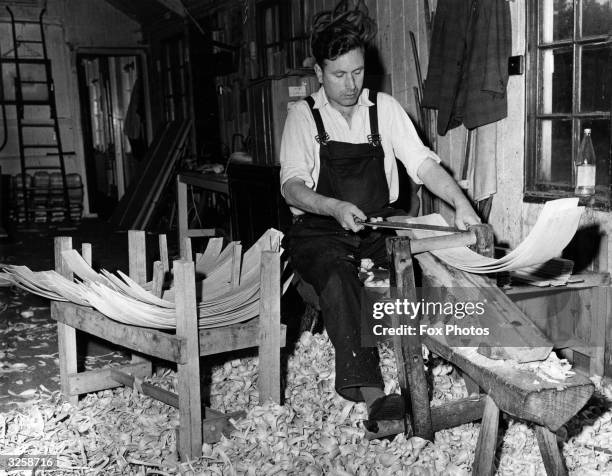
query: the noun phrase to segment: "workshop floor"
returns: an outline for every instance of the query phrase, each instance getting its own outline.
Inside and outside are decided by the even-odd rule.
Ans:
[[[326,334],[303,333],[286,361],[285,405],[258,405],[256,356],[235,356],[211,369],[209,392],[211,407],[224,411],[247,410],[247,417],[236,422],[236,432],[216,445],[203,445],[204,457],[192,462],[177,462],[173,428],[177,425],[177,411],[142,395],[137,389],[123,388],[86,395],[75,409],[60,401],[56,327],[49,314],[48,301],[10,287],[0,287],[0,446],[13,452],[56,453],[66,471],[55,474],[101,474],[105,475],[184,474],[194,475],[257,474],[450,475],[469,475],[480,424],[469,424],[437,432],[433,444],[416,437],[407,439],[400,435],[391,441],[366,441],[359,422],[366,417],[365,405],[344,401],[334,390],[333,350]],[[568,438],[562,450],[571,475],[612,475],[612,387],[600,387],[596,396],[567,426]],[[502,422],[506,434],[498,440],[497,475],[545,474],[534,433],[528,425],[508,418]],[[94,267],[127,270],[127,233],[112,233],[102,222],[86,221],[76,230],[67,231],[77,249],[83,241],[92,243]],[[53,231],[15,235],[12,242],[0,242],[0,263],[23,264],[35,270],[52,269]],[[465,385],[449,365],[435,358],[428,363],[434,377],[433,398],[435,404],[466,396]],[[81,341],[84,368],[93,368],[127,359],[119,350],[96,341]],[[398,391],[395,361],[389,350],[382,350],[381,367],[387,393]],[[170,390],[175,389],[175,372],[161,367],[152,382]],[[170,256],[176,256],[175,237],[169,236]]]
[[[50,318],[49,301],[14,287],[0,287],[0,412],[10,407],[12,403],[20,401],[20,395],[25,395],[42,385],[50,391],[59,390],[59,377],[56,323]],[[40,228],[36,231],[14,231],[10,238],[0,241],[0,263],[24,265],[36,271],[53,269],[53,236],[67,235],[73,237],[73,247],[79,249],[82,243],[91,243],[94,267],[112,270],[119,269],[127,271],[127,232],[113,232],[105,222],[98,220],[84,220],[76,227],[65,229]],[[84,367],[101,366],[110,361],[124,360],[125,356],[115,347],[98,340],[81,336],[79,340],[80,354],[88,357],[79,363]],[[175,236],[168,236],[170,258],[176,253]]]

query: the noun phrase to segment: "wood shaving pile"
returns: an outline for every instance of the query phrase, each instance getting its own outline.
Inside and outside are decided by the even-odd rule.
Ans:
[[[469,424],[436,433],[434,443],[398,435],[391,441],[366,441],[360,422],[367,417],[365,404],[346,401],[334,392],[334,351],[326,335],[305,332],[288,360],[285,405],[259,404],[257,390],[257,357],[232,360],[212,369],[211,406],[222,411],[247,410],[246,417],[234,422],[236,429],[231,436],[213,445],[203,444],[203,457],[193,462],[178,462],[174,427],[178,424],[178,411],[127,387],[86,395],[75,409],[62,402],[59,393],[40,388],[11,411],[0,415],[0,446],[2,454],[59,453],[62,470],[54,474],[149,475],[181,474],[186,475],[299,475],[466,475],[470,473],[480,424]],[[572,475],[612,474],[612,456],[604,451],[612,440],[612,413],[609,402],[600,396],[600,401],[590,404],[568,426],[570,437],[563,454]],[[507,428],[499,451],[498,474],[527,476],[545,473],[533,431],[526,425],[507,418]],[[427,363],[433,370],[435,404],[466,396],[465,386],[451,366],[431,357]],[[397,392],[395,360],[391,351],[384,345],[381,349],[381,366],[386,392]],[[168,369],[148,380],[171,391],[176,387],[176,374]],[[599,393],[609,392],[599,383]]]

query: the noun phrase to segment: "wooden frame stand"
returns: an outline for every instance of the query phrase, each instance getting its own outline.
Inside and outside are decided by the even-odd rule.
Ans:
[[[405,421],[392,421],[364,422],[367,438],[379,438],[403,432],[431,440],[435,431],[478,420],[481,424],[472,471],[476,475],[493,475],[495,471],[494,463],[497,444],[500,411],[533,424],[547,474],[556,476],[567,474],[555,432],[581,409],[593,393],[594,387],[586,377],[575,375],[560,383],[537,382],[534,375],[498,361],[492,366],[490,360],[475,350],[451,347],[444,337],[427,336],[419,337],[417,332],[415,336],[394,336],[392,342],[397,361],[399,383],[406,402],[409,418]],[[495,299],[496,308],[488,318],[501,319],[510,315],[522,323],[526,318],[503,293],[485,278],[466,274],[471,278],[462,284],[463,273],[455,269],[447,269],[430,252],[417,255],[422,267],[424,285],[444,287],[452,298],[459,298],[460,289],[451,287],[464,285],[467,290],[479,285]],[[470,397],[434,407],[430,405],[422,358],[421,341],[433,352],[458,367],[464,376]],[[410,240],[406,237],[390,238],[387,244],[390,260],[390,285],[397,298],[417,301]],[[492,234],[484,230],[474,232],[480,240],[476,241],[477,251],[492,250]],[[392,326],[397,327],[401,324],[399,315],[391,315]],[[497,356],[504,349],[495,349],[491,354]],[[455,281],[444,281],[445,272]]]
[[[285,345],[286,329],[280,322],[280,253],[267,251],[262,253],[261,267],[260,316],[247,322],[211,329],[199,329],[196,296],[194,262],[186,259],[174,261],[173,268],[177,323],[176,332],[167,332],[154,329],[123,324],[108,318],[92,308],[57,301],[51,302],[51,317],[57,321],[61,387],[64,398],[75,406],[78,401],[78,395],[125,385],[132,386],[137,382],[139,390],[145,394],[178,408],[180,417],[180,434],[177,445],[180,457],[185,460],[200,457],[203,442],[214,443],[231,429],[229,419],[245,412],[227,414],[202,406],[200,388],[200,357],[241,349],[259,347],[259,402],[270,400],[280,403],[280,348]],[[133,354],[132,362],[122,366],[81,372],[77,371],[77,346],[76,329],[132,350]],[[139,381],[152,373],[151,357],[176,362],[179,385],[175,393]],[[129,276],[143,286],[146,282],[145,231],[129,231]],[[160,296],[165,273],[169,271],[165,235],[160,237],[160,261],[155,263],[153,280],[147,285]],[[69,279],[73,277],[61,256],[62,251],[73,248],[71,237],[56,237],[55,242],[55,266],[57,271]],[[91,245],[83,243],[82,256],[91,264]]]

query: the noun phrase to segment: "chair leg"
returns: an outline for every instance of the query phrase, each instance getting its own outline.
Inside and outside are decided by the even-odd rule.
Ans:
[[[482,476],[495,474],[495,467],[494,463],[499,425],[499,409],[491,397],[487,395],[485,402],[485,407],[475,453],[475,457],[473,465],[472,474]]]
[[[559,448],[556,435],[547,428],[536,424],[535,431],[538,444],[544,463],[547,475],[552,476],[567,476],[567,470],[565,466],[564,461]]]

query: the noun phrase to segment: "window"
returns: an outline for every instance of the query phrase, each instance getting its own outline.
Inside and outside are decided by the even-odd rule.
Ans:
[[[611,146],[612,68],[612,0],[539,0],[527,2],[529,65],[527,81],[527,139],[525,200],[538,201],[573,194],[575,169],[574,164],[583,130],[590,127],[597,160],[597,170],[595,206],[610,208],[611,198],[610,194],[612,154]]]

